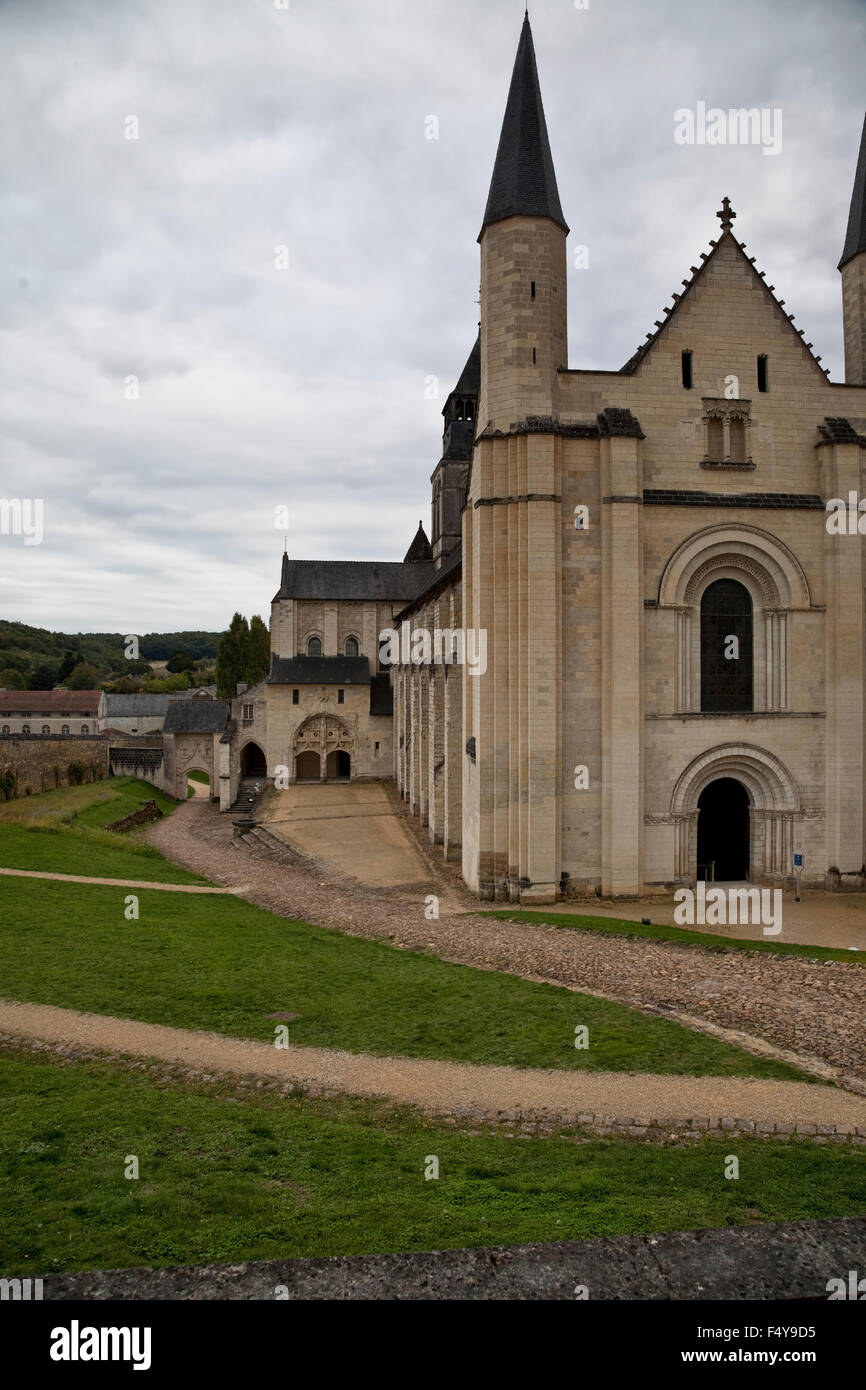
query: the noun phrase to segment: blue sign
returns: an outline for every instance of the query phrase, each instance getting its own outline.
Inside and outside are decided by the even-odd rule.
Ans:
[[[794,868],[803,868],[803,853],[794,853]]]

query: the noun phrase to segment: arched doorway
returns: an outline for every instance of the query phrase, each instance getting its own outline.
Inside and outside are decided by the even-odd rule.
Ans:
[[[265,755],[259,746],[253,742],[249,742],[242,751],[241,760],[241,776],[246,777],[265,777],[267,773],[267,767]]]
[[[188,798],[194,796],[204,799],[210,799],[211,793],[211,780],[208,772],[198,769],[189,769],[187,772],[188,788],[187,792]]]
[[[708,784],[698,797],[698,845],[697,849],[698,877],[720,881],[741,881],[749,878],[750,866],[750,805],[748,793],[741,782],[731,777],[722,777]]]
[[[327,759],[327,780],[349,780],[351,775],[351,756],[346,750],[337,750],[329,753]]]
[[[306,751],[297,755],[296,759],[295,778],[297,782],[306,782],[313,781],[317,782],[321,781],[320,758],[316,752]]]

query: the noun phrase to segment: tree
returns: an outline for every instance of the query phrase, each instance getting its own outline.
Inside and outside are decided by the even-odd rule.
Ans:
[[[79,662],[75,667],[65,682],[68,689],[73,690],[89,690],[97,688],[100,678],[100,673],[95,667],[85,662]]]
[[[244,679],[251,685],[257,683],[266,677],[270,669],[270,634],[267,626],[259,615],[254,615],[251,620],[250,625],[249,658]]]
[[[144,693],[165,694],[176,693],[190,688],[191,682],[188,672],[181,672],[169,676],[164,679],[155,678],[142,681],[141,688]]]
[[[194,668],[194,662],[192,656],[187,652],[183,650],[177,650],[167,662],[167,671],[171,674],[176,674],[182,672],[191,672]]]
[[[250,632],[248,621],[239,613],[235,613],[227,632],[223,633],[219,640],[217,653],[216,670],[217,696],[222,699],[234,699],[237,693],[237,683],[246,680],[246,671],[249,664]]]
[[[58,683],[63,684],[71,674],[80,660],[80,656],[73,650],[67,649],[62,660],[57,677]]]
[[[49,691],[54,689],[58,675],[58,667],[50,663],[45,663],[36,667],[31,678],[30,688],[37,690]]]
[[[21,672],[13,668],[6,668],[0,671],[0,689],[11,689],[22,690],[27,688],[25,680]]]

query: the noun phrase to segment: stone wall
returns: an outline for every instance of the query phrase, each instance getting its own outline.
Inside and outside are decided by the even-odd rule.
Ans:
[[[109,746],[107,740],[97,737],[66,736],[62,737],[10,735],[0,737],[0,797],[6,797],[5,787],[18,796],[104,779],[109,776]]]

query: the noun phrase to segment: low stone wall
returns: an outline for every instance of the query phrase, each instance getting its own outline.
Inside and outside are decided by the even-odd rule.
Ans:
[[[105,826],[106,831],[123,832],[133,829],[138,826],[162,818],[163,814],[157,805],[155,800],[151,799],[143,803],[139,810]]]
[[[0,735],[0,801],[62,787],[101,780],[109,776],[109,743],[103,736],[62,735]]]

